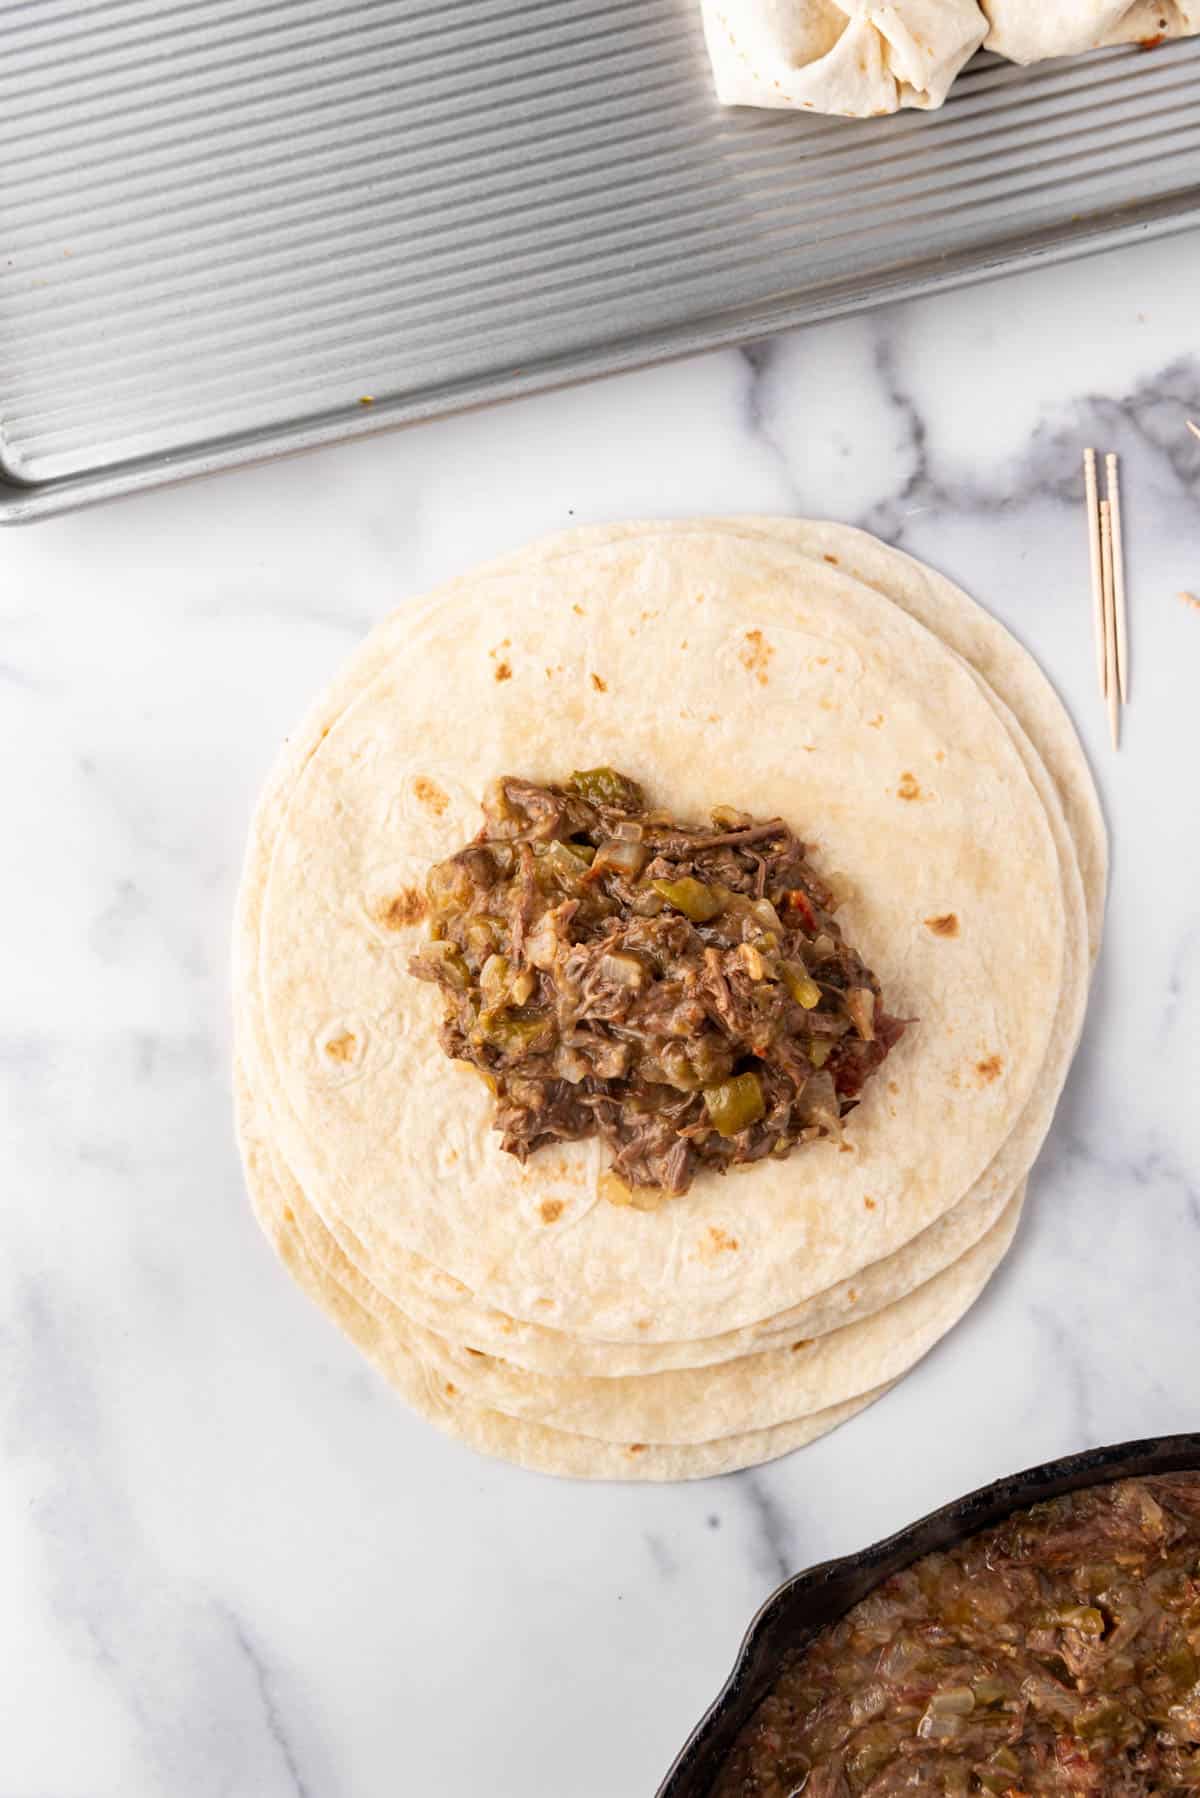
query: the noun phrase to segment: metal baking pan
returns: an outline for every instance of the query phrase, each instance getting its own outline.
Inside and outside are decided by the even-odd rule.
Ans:
[[[716,107],[695,0],[339,0],[23,0],[0,10],[0,518],[28,518],[181,477],[770,332],[780,327],[1186,226],[1200,220],[1200,40],[1106,53],[1025,71],[982,57],[962,76],[944,110],[859,123]]]
[[[657,1793],[657,1798],[707,1798],[739,1732],[770,1687],[786,1654],[804,1645],[887,1578],[931,1552],[945,1550],[1019,1510],[1081,1488],[1127,1477],[1200,1469],[1200,1434],[1192,1433],[1123,1443],[1054,1461],[998,1481],[952,1503],[863,1552],[823,1564],[789,1580],[770,1597],[750,1625],[729,1680],[684,1747]]]

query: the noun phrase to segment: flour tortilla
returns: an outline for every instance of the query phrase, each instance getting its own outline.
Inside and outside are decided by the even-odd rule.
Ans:
[[[958,71],[983,41],[988,24],[975,0],[823,0],[702,0],[703,21],[718,98],[723,104],[799,109],[856,117],[893,113],[900,108],[940,107]]]
[[[1062,907],[1047,820],[1008,740],[965,674],[923,632],[853,582],[750,541],[688,536],[578,555],[553,570],[468,584],[414,618],[403,656],[337,723],[303,772],[276,853],[264,921],[262,969],[283,1081],[269,1093],[288,1155],[318,1207],[357,1235],[377,1286],[390,1292],[392,1250],[421,1252],[510,1311],[597,1336],[712,1334],[782,1309],[896,1247],[943,1213],[1007,1134],[1039,1070],[1057,995],[1062,955]],[[915,1153],[912,1093],[896,1099],[909,1145],[898,1161],[884,1097],[859,1108],[856,1166],[834,1171],[811,1149],[802,1191],[780,1179],[789,1164],[755,1171],[755,1204],[736,1206],[718,1181],[623,1231],[594,1202],[595,1144],[514,1182],[488,1137],[482,1089],[433,1124],[447,1069],[430,1085],[431,1014],[403,1010],[409,982],[344,902],[350,889],[369,911],[372,854],[418,850],[423,861],[461,841],[485,767],[561,758],[574,740],[682,791],[681,811],[705,807],[697,756],[717,757],[744,805],[827,821],[831,861],[861,869],[868,839],[890,869],[886,892],[863,890],[846,911],[890,991],[921,993],[920,1111],[930,1136]],[[965,926],[953,981],[931,955],[916,914],[961,889]],[[467,677],[472,689],[457,696],[481,739],[467,747],[430,696]],[[780,654],[773,694],[740,648],[760,628]],[[797,698],[807,687],[809,748],[782,773],[769,754],[797,735]],[[410,1179],[421,1129],[444,1174],[437,1194]],[[897,793],[913,760],[924,769],[922,828]],[[604,655],[619,693],[603,708],[586,685],[595,656]],[[508,638],[515,679],[489,689],[488,650]],[[549,1237],[533,1218],[557,1197],[571,1226]],[[420,815],[421,789],[446,795],[442,817]],[[558,601],[565,581],[582,602],[585,628]],[[868,743],[868,697],[892,717]],[[996,929],[996,910],[1023,922],[1019,941]],[[350,1066],[327,1053],[348,1035],[356,1045]],[[636,690],[629,682],[628,630],[638,636]],[[715,690],[735,715],[709,724]],[[392,734],[402,685],[406,746]],[[902,1044],[892,1062],[912,1080],[915,1069]],[[696,647],[685,657],[675,647],[689,627]],[[985,994],[986,1031],[969,1007]],[[665,718],[683,698],[684,729]],[[380,791],[394,796],[390,818],[377,805]],[[836,761],[837,783],[817,771]],[[716,683],[711,658],[726,658]]]
[[[694,1445],[613,1444],[519,1420],[468,1402],[422,1360],[402,1312],[383,1322],[364,1302],[364,1277],[327,1236],[325,1256],[313,1258],[275,1176],[270,1146],[255,1133],[248,1117],[240,1118],[239,1130],[248,1187],[261,1227],[300,1289],[343,1330],[418,1415],[477,1451],[544,1473],[583,1479],[661,1482],[717,1476],[772,1460],[827,1434],[883,1396],[882,1388],[793,1423]]]
[[[661,1374],[675,1369],[710,1370],[768,1349],[793,1348],[797,1341],[820,1338],[879,1313],[965,1255],[995,1225],[1010,1199],[1002,1194],[987,1204],[958,1205],[922,1234],[922,1238],[803,1305],[757,1325],[693,1341],[633,1343],[590,1341],[490,1311],[466,1288],[422,1262],[405,1287],[401,1308],[413,1323],[468,1351],[502,1358],[508,1364],[535,1374],[605,1378]],[[331,1234],[312,1212],[300,1219],[301,1230],[317,1260]],[[367,1282],[363,1301],[386,1318],[398,1307]]]
[[[594,1377],[530,1371],[418,1327],[399,1308],[380,1304],[380,1294],[363,1292],[364,1306],[408,1346],[418,1341],[423,1365],[470,1402],[527,1421],[618,1444],[636,1440],[659,1444],[692,1445],[794,1422],[895,1382],[931,1349],[971,1307],[1012,1243],[1026,1196],[1023,1182],[994,1226],[965,1255],[924,1284],[868,1318],[811,1341],[795,1340],[722,1363],[625,1377]],[[304,1242],[315,1260],[325,1259],[329,1241],[297,1187],[284,1179]]]
[[[1098,48],[1176,38],[1200,33],[1200,5],[1188,0],[1101,0],[981,0],[989,25],[985,47],[1018,63],[1027,64],[1050,58],[1082,54]]]
[[[841,1286],[763,1324],[692,1343],[630,1344],[589,1343],[487,1310],[467,1288],[413,1257],[402,1305],[410,1320],[474,1354],[484,1350],[512,1365],[557,1376],[569,1374],[604,1376],[654,1373],[680,1367],[710,1367],[763,1349],[783,1347],[791,1352],[797,1338],[815,1338],[877,1312],[954,1262],[990,1231],[1007,1200],[1001,1194],[987,1200],[965,1200],[894,1255],[863,1270]],[[1070,836],[1047,775],[1005,708],[1001,708],[1041,795],[1053,827],[1079,936],[1083,902]],[[1055,1031],[1077,1030],[1086,993],[1086,963],[1080,942],[1073,946]]]
[[[467,1287],[414,1256],[404,1302],[423,1322],[534,1368],[585,1373],[621,1373],[723,1360],[786,1335],[816,1335],[874,1310],[961,1254],[992,1223],[1003,1195],[996,1194],[987,1208],[968,1198],[904,1250],[775,1320],[702,1342],[614,1345],[576,1340],[484,1307]],[[1094,960],[1103,910],[1106,842],[1094,789],[1070,722],[1040,669],[997,622],[941,576],[858,531],[837,525],[760,518],[732,521],[726,529],[777,536],[813,556],[833,560],[902,604],[965,652],[1012,703],[1050,765],[1070,819],[1088,885],[1089,953]],[[258,812],[248,866],[265,863],[296,774],[334,717],[352,697],[355,680],[344,676],[327,694],[280,758]],[[493,567],[516,566],[622,536],[705,528],[686,523],[672,526],[582,527],[535,546]],[[396,621],[388,621],[376,631],[349,673],[366,680],[386,657]],[[253,942],[258,922],[246,915],[251,881],[243,887],[243,939]],[[912,1269],[895,1266],[908,1256],[915,1262]]]
[[[1102,935],[1108,876],[1107,834],[1098,793],[1076,729],[1058,693],[1036,660],[995,616],[945,576],[910,555],[857,528],[834,522],[750,514],[717,521],[693,520],[576,526],[487,564],[480,573],[516,572],[534,562],[550,562],[565,554],[648,535],[705,533],[713,530],[764,539],[837,569],[900,606],[980,675],[1017,724],[1053,782],[1074,846],[1085,891],[1089,964],[1094,966]],[[364,680],[387,660],[389,628],[400,614],[383,623],[368,641],[377,645],[361,670]],[[289,791],[299,763],[285,756],[283,776]],[[340,711],[358,688],[341,687]],[[321,711],[318,731],[329,721],[328,709]],[[266,822],[279,815],[270,806]]]
[[[514,574],[601,546],[651,537],[719,533],[765,539],[837,568],[901,607],[979,673],[1014,716],[1055,783],[1074,841],[1087,897],[1090,962],[1098,955],[1107,885],[1107,838],[1098,795],[1078,735],[1059,695],[1034,658],[992,614],[945,576],[866,532],[838,522],[749,514],[718,520],[643,521],[575,526],[503,555],[438,590],[433,597],[497,573]],[[239,905],[235,951],[239,986],[254,984],[262,884],[254,878],[269,862],[299,775],[335,721],[385,667],[412,623],[411,601],[376,625],[312,706],[297,731],[286,740],[268,776],[252,822]]]

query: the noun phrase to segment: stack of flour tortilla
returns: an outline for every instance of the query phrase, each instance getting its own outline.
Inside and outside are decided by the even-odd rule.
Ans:
[[[874,1401],[960,1319],[1014,1241],[1030,1167],[1048,1130],[1079,1034],[1102,921],[1107,845],[1095,791],[1069,717],[1035,662],[992,617],[950,582],[867,535],[835,524],[752,519],[588,529],[543,542],[402,607],[368,638],[284,749],[255,816],[239,904],[235,974],[238,1120],[250,1193],[262,1225],[298,1284],[338,1323],[416,1411],[476,1448],[543,1471],[592,1478],[673,1479],[720,1473],[767,1460],[815,1439]],[[703,820],[717,804],[791,822],[839,893],[839,920],[880,979],[889,1010],[914,1021],[846,1122],[846,1135],[726,1175],[703,1171],[688,1192],[647,1210],[608,1202],[607,1155],[597,1138],[538,1150],[523,1165],[501,1149],[485,1084],[441,1051],[439,993],[407,970],[424,939],[424,873],[479,830],[482,792],[501,773],[550,782],[599,764],[622,769],[675,818]]]
[[[1200,0],[1024,0],[702,0],[704,25],[718,96],[723,104],[796,109],[864,118],[907,108],[933,109],[941,106],[959,72],[980,46],[1022,64],[1126,44],[1151,44],[1200,32]]]

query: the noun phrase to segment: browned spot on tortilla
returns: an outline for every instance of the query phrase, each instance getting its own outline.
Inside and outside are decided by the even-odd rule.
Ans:
[[[548,666],[545,669],[545,674],[547,679],[553,679],[554,670]]]
[[[443,815],[449,803],[448,795],[432,780],[424,776],[418,776],[414,783],[414,791],[418,801],[439,817]]]
[[[289,1206],[285,1206],[283,1215],[286,1223],[291,1224],[295,1224],[295,1215],[293,1211]]]
[[[637,1455],[645,1452],[647,1444],[636,1443],[629,1446],[628,1451],[629,1455]]]
[[[1002,1058],[998,1055],[994,1054],[976,1063],[976,1072],[983,1083],[989,1084],[995,1081],[1002,1073],[1004,1064]]]
[[[426,898],[417,886],[402,887],[398,892],[378,904],[374,913],[375,920],[386,929],[397,930],[419,922],[426,912]]]
[[[952,912],[928,917],[924,920],[927,927],[932,933],[940,937],[951,938],[958,936],[960,928],[958,916]]]
[[[708,723],[717,724],[721,722],[720,714],[708,714]]]
[[[868,721],[868,727],[877,729],[881,728],[884,722],[884,714],[877,714],[874,718]]]
[[[469,1346],[466,1346],[466,1352],[470,1355],[476,1358],[487,1358],[484,1352]]]
[[[554,1199],[542,1201],[540,1208],[540,1214],[545,1224],[551,1224],[557,1221],[562,1214],[564,1207],[563,1201]]]
[[[457,1389],[455,1385],[447,1381],[445,1388],[446,1394],[450,1396],[457,1396]]]
[[[903,800],[911,802],[922,798],[921,789],[914,775],[909,771],[904,771],[901,776],[896,795]]]
[[[636,1327],[641,1331],[647,1331],[651,1326],[651,1319],[640,1319],[636,1321]]]
[[[842,1142],[839,1146],[839,1153],[846,1154],[854,1154],[854,1146],[846,1142]]]
[[[824,553],[823,558],[825,562],[836,567],[840,565],[839,560],[836,556],[829,553]]]
[[[796,1342],[792,1345],[792,1352],[796,1352],[804,1349],[811,1345],[812,1339],[803,1339]]]
[[[864,1196],[864,1205],[868,1210],[873,1210],[877,1208],[877,1202],[869,1196]]]
[[[738,1239],[730,1236],[719,1226],[711,1225],[707,1230],[705,1240],[706,1249],[713,1254],[736,1251],[740,1247]]]
[[[944,762],[945,758],[945,753],[940,750],[935,753],[935,760],[940,763]]]
[[[593,687],[600,692],[607,692],[607,683],[597,674],[593,672],[590,677]]]
[[[540,1307],[552,1307],[553,1301],[545,1297],[539,1297],[535,1302]]]
[[[351,1060],[357,1045],[357,1038],[350,1031],[328,1041],[325,1046],[326,1055],[337,1062],[344,1063]]]
[[[820,656],[815,659],[818,666],[828,666],[831,657],[826,656]]]
[[[848,1302],[853,1305],[853,1304],[857,1303],[858,1297],[857,1290],[851,1289],[848,1293]]]
[[[826,695],[822,695],[819,701],[819,706],[821,710],[829,712],[837,709],[833,701]]]
[[[572,608],[575,613],[580,616],[585,616],[585,609],[577,603],[574,603]]]
[[[763,685],[768,684],[768,667],[775,650],[765,639],[761,630],[755,629],[745,633],[744,646],[740,652],[739,658],[745,668]]]
[[[506,681],[512,678],[512,672],[510,664],[506,661],[501,661],[497,666],[494,672],[494,679],[498,682]]]
[[[685,639],[681,641],[680,647],[682,651],[688,649],[688,641]]]
[[[445,1156],[446,1162],[452,1165],[459,1159],[458,1151],[451,1146],[446,1149]]]

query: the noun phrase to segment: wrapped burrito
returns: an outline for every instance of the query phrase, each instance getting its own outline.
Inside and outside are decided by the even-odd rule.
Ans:
[[[939,108],[960,70],[980,46],[1021,64],[1129,43],[1147,44],[1200,33],[1200,0],[1004,0],[896,0],[890,5],[871,0],[700,0],[718,97],[723,104],[804,110],[861,118],[909,108]]]
[[[1049,5],[1040,0],[982,0],[990,25],[985,47],[1021,64],[1129,43],[1155,44],[1165,38],[1175,38],[1200,33],[1200,5],[1193,0],[1167,0],[1161,4],[1142,0],[1062,0]]]
[[[988,23],[976,0],[897,0],[889,5],[872,0],[703,0],[704,24],[719,97],[723,104],[802,109],[858,117],[891,113],[903,107],[934,108],[941,105],[956,74],[983,41]]]

